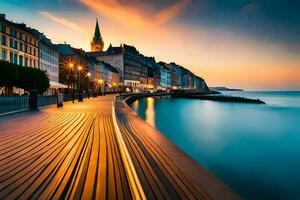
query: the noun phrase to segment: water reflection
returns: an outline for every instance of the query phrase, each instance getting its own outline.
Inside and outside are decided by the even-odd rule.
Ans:
[[[137,110],[139,106],[139,101],[137,100],[133,102],[132,105],[133,110]]]
[[[155,118],[154,103],[154,98],[150,97],[149,97],[147,99],[147,103],[146,101],[147,105],[145,114],[146,119],[145,119],[147,123],[148,123],[152,126],[155,127]],[[136,102],[138,102],[137,100]]]

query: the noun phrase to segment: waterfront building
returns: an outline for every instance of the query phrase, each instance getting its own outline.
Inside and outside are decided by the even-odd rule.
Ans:
[[[97,60],[91,53],[84,53],[87,57],[87,61],[89,65],[88,70],[90,73],[88,78],[89,80],[89,89],[91,90],[96,88],[100,89],[100,85],[98,84],[101,84],[101,89],[104,91],[110,92],[115,91],[119,91],[119,73],[117,69],[109,64],[102,61]]]
[[[113,66],[119,71],[120,77],[120,82],[122,85],[124,90],[136,92],[144,90],[147,88],[148,74],[148,70],[145,64],[145,57],[137,51],[137,49],[133,46],[127,45],[125,44],[118,47],[113,47],[111,44],[108,48],[106,52],[91,52],[87,54],[97,56],[97,59]]]
[[[31,67],[35,68],[39,68],[39,40],[31,31],[25,24],[21,24],[12,22],[6,19],[4,14],[0,14],[0,35],[1,41],[0,45],[1,51],[1,60],[5,60],[18,65]]]
[[[65,85],[60,84],[59,81],[59,54],[58,50],[54,47],[54,45],[49,38],[48,38],[42,33],[37,30],[31,28],[31,32],[39,39],[39,66],[40,70],[44,71],[47,73],[50,83],[50,88],[47,90],[46,94],[53,94],[57,92],[56,89],[61,88],[65,88]]]
[[[104,45],[104,41],[103,41],[99,26],[98,19],[96,21],[96,25],[94,34],[93,38],[91,42],[91,50],[92,52],[96,52],[103,51]]]
[[[177,63],[172,62],[168,64],[165,65],[170,68],[172,72],[171,75],[171,81],[172,89],[183,89],[183,73],[184,67],[181,66],[176,64]]]
[[[88,64],[87,68],[88,90],[91,91],[95,91],[96,87],[98,83],[98,80],[100,80],[100,69],[99,62],[96,58],[91,56],[87,56],[87,64]]]
[[[140,54],[134,46],[130,46],[125,44],[123,45],[124,59],[124,86],[134,92],[137,92],[143,90],[148,87],[147,86],[147,68],[144,64],[143,60],[144,56]]]
[[[111,65],[107,63],[100,61],[99,62],[104,66],[104,70],[103,68],[105,74],[104,74],[103,78],[105,85],[105,91],[108,92],[112,92],[119,91],[119,82],[120,78],[119,77],[119,73],[117,69]]]
[[[146,66],[147,72],[147,90],[157,90],[159,88],[160,84],[160,67],[156,62],[154,57],[144,57],[144,65]]]
[[[166,65],[166,63],[162,62],[157,63],[159,64],[160,70],[160,87],[158,89],[164,90],[168,90],[171,89],[171,73],[172,73],[170,69]]]
[[[31,29],[24,24],[17,23],[7,20],[5,14],[0,14],[0,59],[12,63],[22,66],[37,68],[39,68],[39,39],[32,33]],[[12,88],[7,88],[6,93],[9,95],[16,94],[14,93],[23,94],[25,90],[14,87]]]
[[[117,81],[119,85],[123,79],[124,60],[123,51],[122,53],[123,49],[122,46],[118,47],[112,47],[111,44],[105,53],[104,51],[100,52],[101,51],[95,52],[86,52],[86,55],[93,57],[97,60],[102,61],[105,63],[109,64],[117,69],[118,71],[119,80]]]
[[[183,68],[182,73],[182,89],[192,89],[192,79],[193,73],[188,70],[189,69]]]

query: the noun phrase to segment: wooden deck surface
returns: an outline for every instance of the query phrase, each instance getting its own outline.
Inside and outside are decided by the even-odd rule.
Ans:
[[[241,199],[236,194],[201,167],[153,128],[141,119],[122,102],[116,103],[118,130],[114,129],[112,114],[112,106],[113,96],[106,96],[94,99],[86,100],[82,103],[66,103],[63,108],[49,107],[36,112],[28,112],[0,117],[0,199],[134,199],[134,195],[127,168],[119,142],[119,132],[123,139],[138,178],[145,196],[150,199]]]
[[[70,104],[66,105],[61,109],[54,108],[44,109],[39,112],[24,113],[0,119],[0,199],[103,199],[131,199],[131,193],[116,140],[114,129],[112,122],[111,109],[112,96],[106,96],[94,100],[86,101],[83,103]]]

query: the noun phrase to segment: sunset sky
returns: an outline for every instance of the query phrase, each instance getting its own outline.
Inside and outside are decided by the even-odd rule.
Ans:
[[[157,61],[174,62],[188,68],[195,73],[205,79],[210,86],[223,86],[253,90],[300,90],[300,0],[294,0],[274,0],[143,0],[0,0],[0,13],[6,14],[6,18],[18,22],[22,22],[45,33],[55,43],[61,43],[66,42],[75,47],[90,51],[90,43],[94,30],[96,18],[99,18],[101,32],[104,40],[106,49],[110,43],[114,46],[118,46],[122,43],[136,46],[141,53],[148,56],[155,56]]]

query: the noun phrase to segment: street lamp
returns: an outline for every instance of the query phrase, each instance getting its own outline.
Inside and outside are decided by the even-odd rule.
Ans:
[[[81,102],[83,101],[83,97],[81,96],[80,85],[80,75],[82,68],[83,67],[79,65],[77,69],[78,69],[78,101]]]
[[[89,81],[91,74],[90,72],[87,73],[88,81],[88,99],[89,97]]]
[[[68,66],[73,75],[73,81],[72,85],[73,83],[72,90],[72,101],[74,104],[75,94],[74,88],[75,82],[74,84],[75,81],[74,70],[73,66],[74,68],[74,64],[73,63],[69,63]]]

